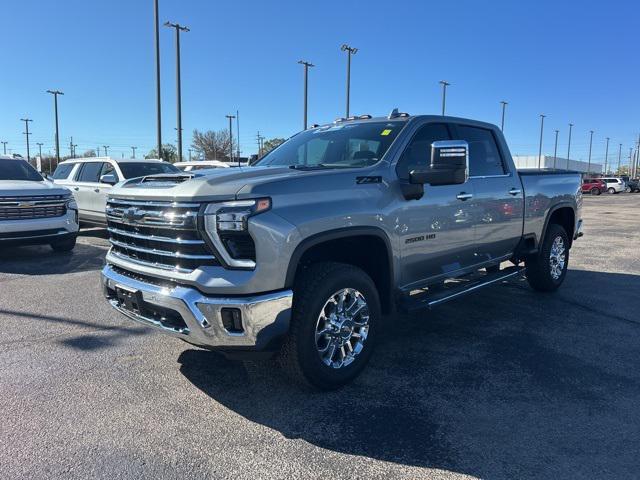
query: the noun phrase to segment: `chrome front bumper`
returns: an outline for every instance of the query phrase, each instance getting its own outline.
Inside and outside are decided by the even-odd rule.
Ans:
[[[208,348],[262,350],[268,349],[274,341],[285,335],[289,328],[293,293],[290,289],[261,295],[237,297],[233,296],[217,297],[205,296],[195,289],[183,286],[163,286],[150,283],[118,272],[108,264],[102,269],[102,284],[105,297],[114,308],[133,320],[161,331],[181,338],[190,343]],[[228,331],[222,323],[222,308],[238,309],[241,313],[243,331]],[[122,292],[137,299],[133,301],[122,301]]]

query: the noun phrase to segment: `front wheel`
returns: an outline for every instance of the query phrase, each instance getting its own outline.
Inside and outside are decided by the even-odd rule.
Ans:
[[[526,275],[529,285],[536,290],[548,292],[557,290],[563,282],[567,272],[569,257],[569,239],[566,232],[562,226],[556,224],[552,224],[548,226],[547,232],[538,253],[527,258],[525,262],[526,270]]]
[[[54,242],[50,244],[51,248],[55,251],[62,252],[68,252],[73,250],[76,244],[76,236],[74,235],[70,237],[63,240]]]
[[[591,189],[591,195],[600,195],[601,193],[600,189],[596,187],[595,187]]]
[[[616,192],[616,190],[612,187],[611,186],[608,190],[608,193],[611,194],[615,194]]]
[[[295,381],[320,390],[336,389],[353,380],[365,367],[372,353],[381,315],[379,296],[374,283],[365,272],[354,266],[337,263],[320,263],[308,267],[295,282],[294,290],[293,311],[290,330],[279,356],[279,362],[284,369]]]

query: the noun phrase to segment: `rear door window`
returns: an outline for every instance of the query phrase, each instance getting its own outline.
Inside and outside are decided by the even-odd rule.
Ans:
[[[80,182],[97,183],[99,182],[100,173],[104,162],[88,162],[82,164],[81,168],[76,177],[76,181]]]
[[[469,162],[470,176],[489,176],[504,175],[506,172],[502,158],[492,131],[488,129],[463,125],[457,125],[458,139],[467,141],[469,145]]]

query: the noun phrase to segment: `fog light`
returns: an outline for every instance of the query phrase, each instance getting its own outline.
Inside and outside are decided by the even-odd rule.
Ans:
[[[242,323],[242,317],[240,309],[236,308],[222,308],[221,311],[222,322],[224,327],[228,332],[233,333],[241,333],[244,331]]]

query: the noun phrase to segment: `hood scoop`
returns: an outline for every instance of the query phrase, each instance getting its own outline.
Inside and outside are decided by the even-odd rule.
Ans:
[[[136,186],[155,188],[153,187],[161,188],[172,187],[192,179],[196,176],[192,174],[179,173],[181,174],[160,174],[142,177],[136,182]]]

